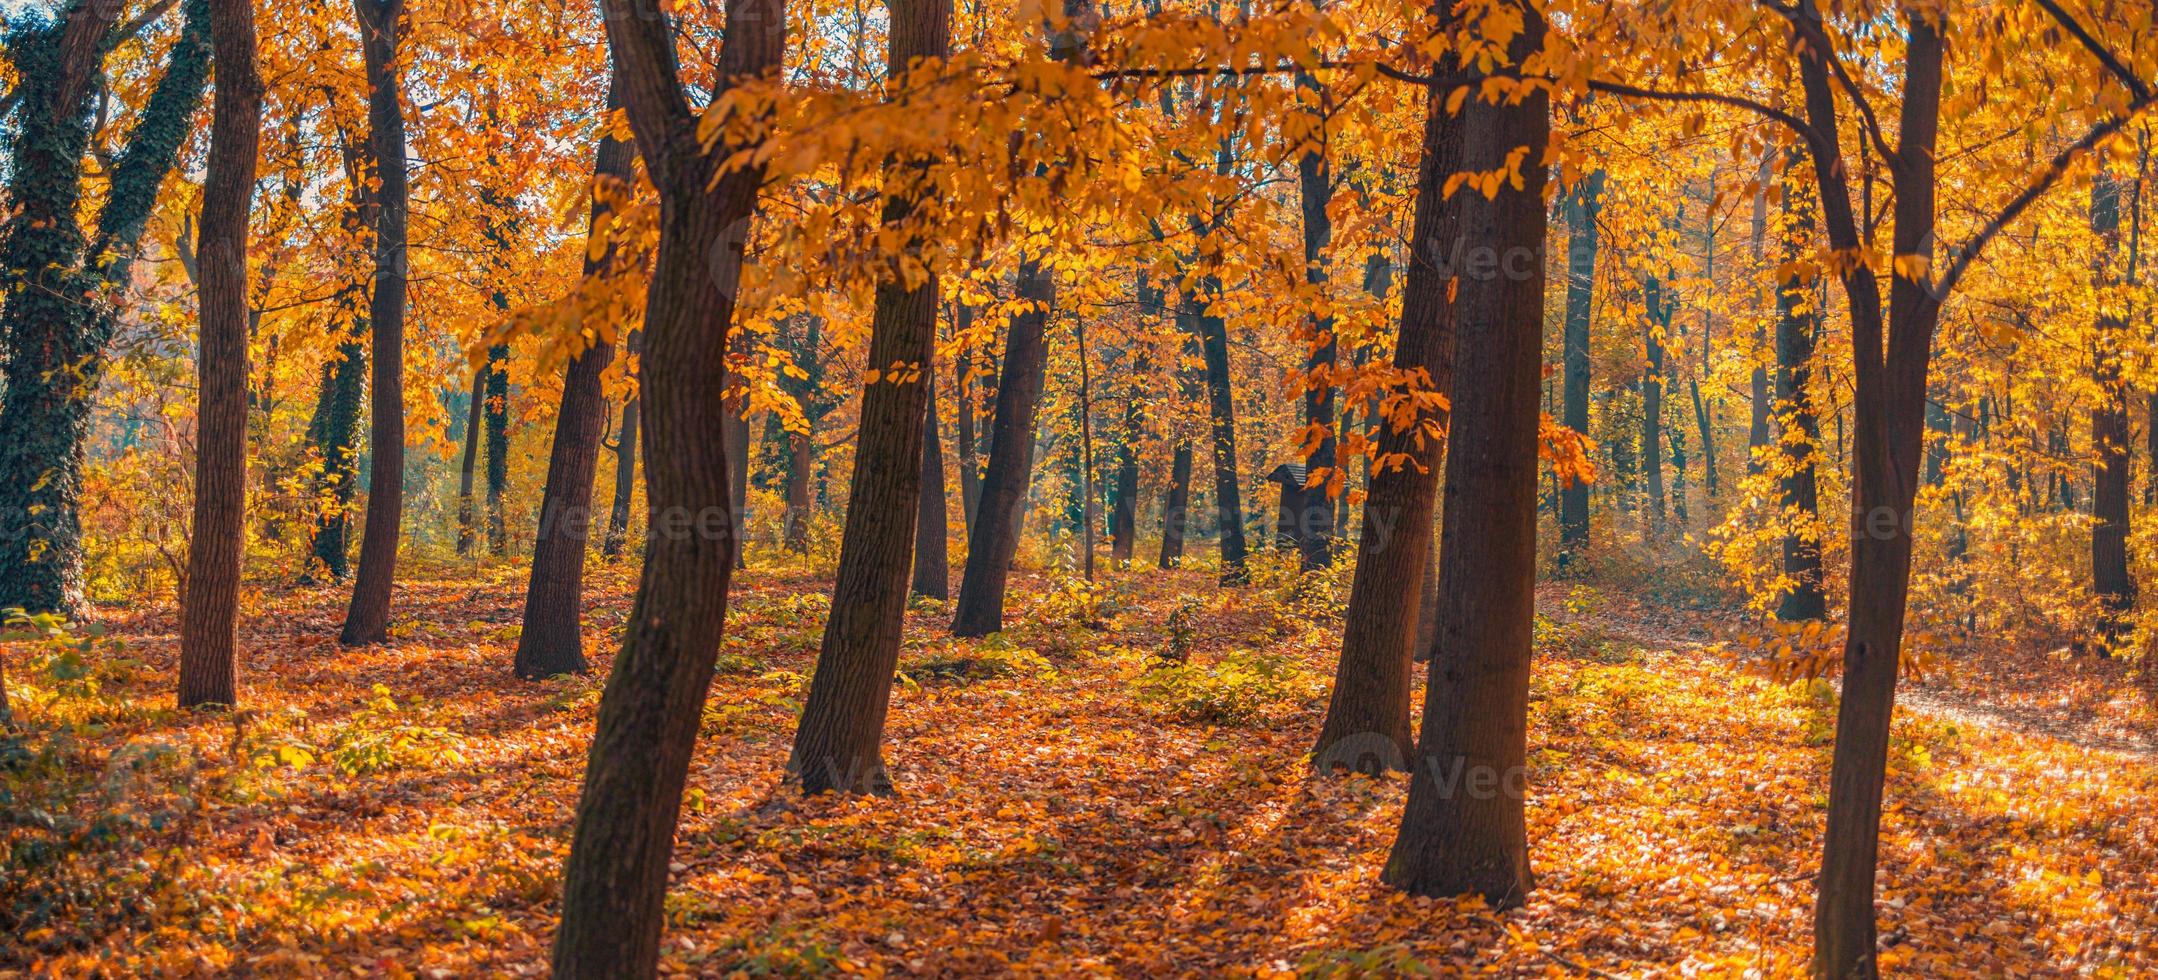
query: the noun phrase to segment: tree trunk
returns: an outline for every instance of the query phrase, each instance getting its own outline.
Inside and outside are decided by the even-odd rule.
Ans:
[[[1795,271],[1779,284],[1777,299],[1776,353],[1777,415],[1784,432],[1779,443],[1783,455],[1777,466],[1782,518],[1788,525],[1782,540],[1782,574],[1794,584],[1779,600],[1777,618],[1787,622],[1819,620],[1826,618],[1816,468],[1820,447],[1820,430],[1810,394],[1812,367],[1820,316],[1811,296],[1812,284]],[[1787,217],[1781,256],[1786,267],[1796,270],[1801,259],[1811,251],[1816,219],[1797,174],[1787,169],[1781,201]]]
[[[1814,973],[1831,976],[1877,976],[1874,904],[1880,812],[1910,574],[1912,517],[1923,438],[1926,380],[1940,300],[1933,283],[1897,274],[1891,281],[1885,339],[1878,283],[1870,269],[1844,269],[1843,280],[1851,312],[1855,382],[1854,509],[1849,615],[1823,853],[1814,920]],[[1893,209],[1893,254],[1931,263],[1935,213],[1935,149],[1942,82],[1943,40],[1930,14],[1906,17],[1906,50]],[[1831,249],[1845,253],[1861,247],[1837,142],[1835,97],[1822,51],[1806,43],[1798,58],[1811,128],[1816,184],[1820,187]]]
[[[2101,395],[2091,415],[2092,443],[2097,458],[2093,472],[2093,526],[2091,550],[2094,588],[2102,606],[2101,633],[2108,644],[2117,641],[2131,628],[2126,618],[2135,606],[2135,585],[2129,570],[2128,541],[2130,533],[2130,447],[2133,436],[2129,418],[2128,388],[2120,376],[2128,334],[2127,318],[2116,311],[2108,310],[2099,315],[2093,373]],[[2097,263],[2098,286],[2111,285],[2110,257],[2120,249],[2121,185],[2101,172],[2093,179],[2090,224],[2107,246]]]
[[[1057,293],[1053,273],[1035,260],[1028,260],[1018,269],[1017,295],[1033,305],[1011,318],[999,378],[988,463],[983,478],[952,628],[954,636],[979,637],[1002,630],[1004,598],[1011,564],[1018,547],[1030,480],[1035,438],[1035,421],[1046,368],[1046,323]]]
[[[1532,887],[1525,824],[1526,737],[1536,552],[1536,495],[1546,227],[1544,166],[1523,167],[1520,187],[1502,185],[1494,198],[1462,194],[1459,230],[1467,243],[1495,249],[1502,274],[1457,279],[1455,318],[1459,332],[1439,563],[1440,615],[1423,721],[1401,828],[1381,877],[1392,886],[1422,896],[1479,894],[1496,909],[1518,906]],[[1516,146],[1545,146],[1550,128],[1548,96],[1541,92],[1498,105],[1471,98],[1461,112],[1463,170],[1484,173],[1501,166]],[[1524,6],[1523,29],[1509,48],[1515,64],[1542,47],[1544,25],[1537,9]]]
[[[746,568],[747,494],[748,488],[750,426],[747,413],[748,403],[746,391],[738,386],[727,401],[726,423],[722,433],[731,479],[729,500],[730,516],[737,544],[735,562],[737,571]]]
[[[1199,330],[1209,401],[1215,479],[1214,484],[1222,583],[1231,585],[1246,580],[1245,562],[1248,552],[1244,526],[1237,450],[1233,384],[1229,360],[1225,319],[1211,311],[1222,292],[1220,277],[1211,273],[1201,276],[1196,323]]]
[[[565,868],[561,924],[555,938],[552,969],[563,980],[653,976],[657,969],[667,879],[680,803],[721,638],[734,557],[726,455],[712,436],[724,426],[727,350],[742,255],[764,170],[754,162],[714,179],[717,163],[744,148],[727,138],[707,151],[698,138],[698,117],[680,87],[670,25],[663,18],[640,16],[629,0],[604,0],[604,21],[632,131],[660,196],[659,243],[647,298],[644,411],[650,533],[634,606],[601,701]],[[778,0],[730,0],[714,98],[724,100],[738,81],[778,71],[785,43],[785,6]]]
[[[957,356],[955,409],[956,447],[964,524],[971,544],[977,504],[980,491],[981,473],[977,459],[976,424],[977,417],[971,348],[963,342]],[[955,314],[955,334],[962,336],[969,332],[976,312],[970,305],[958,304]]]
[[[487,380],[484,416],[487,453],[485,499],[489,551],[498,557],[507,554],[507,539],[504,506],[508,475],[508,375],[505,367],[509,351],[506,345],[497,345],[489,349],[486,373]],[[506,314],[505,296],[497,292],[498,310]]]
[[[1590,344],[1595,269],[1598,247],[1598,221],[1604,172],[1598,169],[1585,176],[1566,200],[1565,216],[1570,230],[1568,255],[1563,360],[1564,368],[1563,425],[1585,436],[1589,431],[1589,398],[1592,366]],[[1588,547],[1590,536],[1589,485],[1578,481],[1561,489],[1560,542],[1562,556],[1568,559]]]
[[[809,545],[809,524],[814,508],[813,480],[816,463],[816,450],[812,433],[789,431],[786,436],[788,454],[784,492],[783,545],[789,552],[806,555]]]
[[[407,277],[408,190],[405,133],[400,98],[402,84],[396,59],[403,12],[402,0],[355,0],[369,90],[369,161],[378,189],[375,194],[374,276],[369,317],[372,332],[371,453],[369,496],[355,586],[339,642],[351,647],[388,640],[390,608],[400,532],[403,491],[404,425],[402,353]]]
[[[1179,567],[1182,559],[1187,528],[1191,478],[1194,466],[1194,454],[1189,442],[1179,442],[1174,449],[1168,487],[1165,492],[1162,526],[1162,541],[1157,565],[1164,569]]]
[[[334,581],[343,582],[349,573],[349,528],[352,505],[357,492],[359,416],[366,375],[366,347],[356,339],[367,331],[364,314],[347,320],[348,337],[339,344],[334,362],[323,365],[317,403],[310,422],[309,437],[323,467],[316,489],[328,502],[316,519],[309,545],[313,562],[326,571]]]
[[[198,242],[200,343],[198,349],[199,402],[195,500],[181,628],[178,701],[180,707],[236,704],[235,636],[238,593],[245,539],[248,356],[247,271],[249,215],[259,149],[262,87],[256,65],[253,0],[212,0],[210,28],[217,74],[209,159],[204,180]]]
[[[916,521],[916,536],[912,592],[925,597],[941,600],[949,599],[949,557],[947,547],[948,527],[946,482],[933,382],[925,372],[925,397],[928,403],[924,416],[921,462],[921,490]]]
[[[1074,320],[1080,378],[1077,406],[1079,413],[1080,445],[1079,450],[1081,507],[1079,516],[1081,523],[1082,572],[1086,581],[1092,582],[1095,576],[1097,508],[1096,469],[1092,428],[1092,381],[1084,319],[1082,315]]]
[[[86,238],[78,218],[91,121],[87,100],[99,83],[108,33],[123,4],[74,2],[53,23],[26,31],[9,44],[19,85],[8,184],[11,225],[0,248],[0,268],[10,285],[0,317],[0,348],[4,348],[4,394],[0,394],[0,449],[0,606],[76,615],[82,606],[83,562],[79,506],[92,403],[121,310],[109,297],[131,282],[132,260],[163,180],[178,158],[205,83],[210,53],[208,0],[187,0],[186,19],[166,67],[115,161],[94,237]]]
[[[1314,313],[1305,320],[1308,350],[1305,366],[1304,425],[1323,429],[1313,452],[1305,459],[1307,473],[1321,481],[1316,491],[1307,495],[1307,504],[1296,517],[1302,569],[1309,571],[1332,566],[1334,545],[1334,511],[1327,493],[1335,490],[1336,448],[1336,388],[1333,376],[1337,354],[1334,317]],[[1334,232],[1327,208],[1333,192],[1333,179],[1323,136],[1323,124],[1332,104],[1329,90],[1309,73],[1298,72],[1297,84],[1313,96],[1309,109],[1318,132],[1317,145],[1299,155],[1299,195],[1306,284],[1321,295],[1329,278],[1326,253]]]
[[[489,360],[474,371],[473,379],[470,387],[460,468],[458,503],[458,518],[459,524],[456,552],[460,557],[469,554],[477,538],[477,516],[473,498],[481,449],[481,434],[485,424],[488,379],[493,367],[491,350]]]
[[[1411,249],[1393,365],[1404,372],[1422,372],[1427,389],[1392,396],[1413,399],[1409,426],[1381,425],[1377,458],[1408,461],[1374,469],[1369,478],[1339,661],[1326,717],[1314,753],[1315,768],[1323,774],[1339,767],[1366,773],[1408,769],[1413,646],[1421,620],[1423,581],[1429,564],[1435,492],[1442,447],[1435,434],[1447,425],[1446,412],[1423,394],[1449,396],[1453,389],[1456,321],[1450,291],[1456,282],[1446,249],[1460,240],[1462,203],[1474,194],[1445,198],[1444,183],[1463,166],[1462,120],[1445,109],[1447,95],[1468,79],[1448,56],[1427,93],[1411,241],[1429,244]],[[1388,408],[1372,414],[1380,418],[1398,417]]]
[[[640,409],[638,397],[633,393],[623,404],[615,449],[615,482],[607,530],[603,539],[602,556],[611,559],[620,555],[626,542],[636,481],[637,461],[641,451],[640,434]],[[633,330],[625,343],[634,354],[640,346],[640,331]]]
[[[1756,284],[1753,303],[1757,324],[1753,340],[1747,470],[1748,474],[1759,473],[1765,464],[1764,455],[1771,445],[1770,409],[1771,387],[1769,365],[1763,350],[1768,347],[1767,329],[1763,325],[1761,293]],[[1754,197],[1751,227],[1750,254],[1754,267],[1759,270],[1764,259],[1767,233],[1767,191],[1775,160],[1774,154],[1765,154],[1757,176],[1757,189]]]
[[[910,566],[914,565],[917,525],[931,509],[926,481],[935,423],[932,383],[939,285],[934,273],[911,285],[895,262],[889,278],[878,283],[867,364],[915,366],[901,375],[873,380],[863,388],[857,456],[830,615],[788,768],[806,792],[890,793],[892,788],[881,754],[881,741],[900,650]],[[951,0],[892,0],[887,72],[897,81],[920,59],[946,59],[950,46]],[[904,231],[910,218],[933,199],[934,191],[919,184],[924,160],[892,160],[888,164],[895,192],[884,200],[883,224]],[[941,460],[938,456],[934,514],[941,558],[942,518]],[[903,247],[918,254],[933,246],[920,238],[907,238]],[[936,587],[942,591],[944,570],[939,563]]]
[[[1667,506],[1663,473],[1664,450],[1662,440],[1664,341],[1670,318],[1666,309],[1661,279],[1652,275],[1642,284],[1645,310],[1644,333],[1646,368],[1642,377],[1642,423],[1641,460],[1649,502],[1650,530],[1655,533],[1662,532],[1667,514]]]
[[[533,558],[513,670],[519,678],[536,679],[589,670],[583,651],[581,627],[582,580],[599,448],[607,410],[602,376],[614,357],[614,347],[603,331],[595,331],[596,342],[568,363],[541,505]],[[599,191],[605,186],[623,187],[634,178],[635,148],[628,142],[603,135],[595,156],[589,236],[603,235],[609,197]],[[611,244],[596,257],[588,247],[583,274],[588,283],[613,273],[614,250]],[[609,110],[620,109],[619,83],[610,83]]]

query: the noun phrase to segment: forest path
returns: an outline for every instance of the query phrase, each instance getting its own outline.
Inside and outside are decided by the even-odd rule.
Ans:
[[[2158,761],[2158,735],[2098,725],[2089,709],[2088,698],[2064,694],[2055,700],[2034,700],[2019,704],[1996,703],[1951,685],[1905,677],[1897,689],[1897,707],[1956,724],[2044,738],[2087,750],[2105,752],[2143,761]],[[1714,657],[1711,647],[1719,637],[1718,626],[1736,614],[1692,611],[1630,597],[1615,597],[1590,613],[1570,611],[1562,590],[1540,597],[1539,608],[1560,624],[1587,626],[1651,649]],[[2131,692],[2113,692],[2120,697],[2138,696]]]

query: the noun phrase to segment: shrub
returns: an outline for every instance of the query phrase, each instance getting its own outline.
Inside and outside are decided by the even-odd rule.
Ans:
[[[1134,696],[1142,705],[1163,716],[1185,722],[1226,725],[1249,725],[1302,707],[1323,692],[1323,683],[1286,655],[1237,650],[1210,664],[1161,663],[1134,678]]]

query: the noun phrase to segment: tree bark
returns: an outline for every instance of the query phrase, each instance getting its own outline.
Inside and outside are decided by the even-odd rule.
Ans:
[[[1245,581],[1248,550],[1243,519],[1233,390],[1225,319],[1211,311],[1223,291],[1219,276],[1210,272],[1200,277],[1196,324],[1199,331],[1209,402],[1215,479],[1214,484],[1222,583],[1233,584]]]
[[[2128,333],[2127,317],[2108,309],[2098,316],[2093,372],[2101,395],[2090,417],[2094,455],[2092,512],[2095,518],[2091,548],[2094,588],[2101,605],[2100,633],[2108,644],[2118,640],[2131,628],[2126,619],[2136,603],[2136,588],[2129,569],[2131,446],[2133,435],[2129,418],[2128,388],[2121,378]],[[2108,286],[2113,278],[2110,257],[2120,249],[2121,185],[2102,172],[2094,177],[2089,224],[2107,246],[2097,263],[2098,286]]]
[[[1337,467],[1336,388],[1333,377],[1337,354],[1334,317],[1315,312],[1305,320],[1309,350],[1305,363],[1304,420],[1306,426],[1324,429],[1306,464],[1307,473],[1322,481],[1297,517],[1302,569],[1309,571],[1332,566],[1334,545],[1334,512],[1326,489],[1333,487],[1333,470]],[[1321,295],[1329,278],[1326,253],[1334,233],[1327,207],[1333,192],[1333,178],[1323,133],[1324,119],[1331,107],[1331,92],[1312,75],[1300,71],[1297,77],[1298,88],[1310,94],[1314,126],[1319,132],[1315,146],[1298,155],[1299,195],[1306,285]]]
[[[487,451],[485,497],[487,537],[490,552],[498,557],[507,554],[507,535],[504,508],[508,474],[508,374],[505,366],[509,352],[506,345],[497,345],[489,349],[486,371],[485,403],[483,416]],[[506,299],[499,291],[496,295],[499,311],[506,315]]]
[[[1563,362],[1564,368],[1563,425],[1585,436],[1589,430],[1589,398],[1592,366],[1590,344],[1595,269],[1598,247],[1598,221],[1604,172],[1599,169],[1585,176],[1567,199],[1565,213],[1570,232],[1568,253]],[[1560,494],[1560,553],[1569,559],[1590,545],[1589,485],[1578,482],[1563,487]]]
[[[590,669],[583,652],[581,625],[582,580],[599,450],[607,409],[602,376],[614,357],[614,345],[599,331],[593,345],[572,359],[567,368],[543,495],[521,629],[512,667],[516,676],[533,680]],[[610,198],[600,188],[626,185],[634,178],[635,148],[628,142],[603,135],[595,156],[589,236],[602,235]],[[614,273],[614,248],[611,243],[596,256],[588,246],[583,274],[588,284]],[[609,110],[620,108],[619,83],[610,84]]]
[[[963,343],[956,357],[955,419],[956,447],[964,526],[971,544],[982,475],[977,461],[976,426],[977,417],[971,348]],[[970,331],[975,313],[972,307],[962,303],[956,306],[954,332],[962,336]]]
[[[925,474],[935,419],[931,389],[939,284],[934,272],[911,284],[896,261],[877,287],[867,364],[891,367],[892,376],[870,379],[863,390],[856,462],[832,603],[816,669],[787,769],[806,792],[890,793],[893,789],[880,751],[900,645],[917,525],[929,509]],[[947,58],[950,48],[951,0],[891,0],[887,73],[899,80],[920,60]],[[914,234],[908,222],[935,201],[933,188],[907,180],[925,175],[926,160],[889,160],[894,186],[906,188],[885,198],[882,224],[905,235],[903,248],[917,256],[934,245]],[[942,486],[939,478],[935,532],[942,538]]]
[[[107,36],[123,5],[81,0],[54,22],[27,32],[10,45],[20,93],[9,171],[10,228],[0,248],[0,268],[10,284],[0,318],[5,384],[0,403],[0,527],[0,606],[77,615],[83,600],[83,557],[79,507],[91,407],[121,310],[109,296],[126,288],[139,242],[162,182],[178,159],[204,86],[210,54],[208,0],[188,0],[185,21],[166,66],[113,165],[106,198],[92,237],[86,237],[78,218],[91,123],[87,102],[102,72]]]
[[[1461,194],[1460,231],[1468,243],[1497,249],[1501,274],[1457,279],[1455,318],[1459,330],[1454,409],[1450,425],[1439,569],[1440,615],[1423,723],[1400,831],[1381,876],[1391,886],[1426,897],[1477,893],[1496,909],[1518,906],[1532,887],[1525,823],[1526,738],[1536,551],[1536,495],[1546,228],[1544,165],[1523,165],[1519,187],[1502,184],[1495,197]],[[1548,95],[1540,91],[1499,105],[1471,98],[1462,109],[1463,170],[1484,173],[1501,166],[1514,147],[1545,147],[1550,129]],[[1541,48],[1545,29],[1539,10],[1523,4],[1523,29],[1509,47],[1515,65]]]
[[[460,557],[468,554],[478,538],[477,515],[473,497],[481,449],[481,433],[485,426],[488,379],[492,369],[492,350],[489,359],[475,370],[470,387],[461,460],[458,499],[458,537],[455,551]]]
[[[1778,416],[1783,432],[1779,445],[1782,457],[1777,467],[1782,519],[1787,525],[1782,542],[1782,574],[1793,583],[1778,601],[1777,618],[1787,622],[1819,620],[1826,618],[1816,467],[1822,438],[1810,394],[1812,366],[1820,317],[1812,298],[1812,284],[1795,271],[1778,285],[1776,333]],[[1786,267],[1795,270],[1812,245],[1816,217],[1795,173],[1786,170],[1782,199],[1786,225],[1781,254]]]
[[[256,66],[253,0],[212,0],[210,30],[217,70],[209,160],[204,182],[198,240],[200,342],[198,346],[199,399],[195,497],[186,591],[182,611],[178,701],[180,708],[237,704],[235,653],[238,592],[245,541],[248,358],[247,265],[249,214],[259,151],[262,85]]]
[[[1667,515],[1667,505],[1663,472],[1664,454],[1662,425],[1665,358],[1664,342],[1670,319],[1665,303],[1661,278],[1651,275],[1643,283],[1643,296],[1646,313],[1643,327],[1646,367],[1641,380],[1643,413],[1642,424],[1641,459],[1649,502],[1650,527],[1652,532],[1662,532]]]
[[[637,460],[641,451],[639,398],[633,393],[625,402],[622,409],[615,448],[616,463],[614,488],[607,531],[603,539],[602,556],[611,559],[620,556],[626,542],[636,482]],[[640,348],[640,331],[633,330],[625,344],[633,354]]]
[[[656,972],[664,915],[664,897],[680,803],[721,638],[734,557],[726,456],[713,437],[723,426],[728,340],[741,268],[741,253],[765,173],[757,163],[717,176],[718,163],[744,148],[726,137],[708,151],[698,140],[698,118],[679,81],[671,28],[667,20],[633,8],[633,0],[604,0],[604,24],[635,141],[660,194],[659,243],[647,299],[644,416],[650,528],[635,602],[600,704],[564,875],[562,920],[555,939],[552,967],[557,978],[649,977]],[[777,74],[785,44],[784,0],[729,0],[714,99],[723,99],[741,80]]]
[[[1005,589],[1022,528],[1033,459],[1035,424],[1047,359],[1045,328],[1056,294],[1054,275],[1036,260],[1024,261],[1018,273],[1017,294],[1034,305],[1010,319],[998,387],[989,458],[984,474],[952,629],[954,636],[976,637],[1002,631]]]
[[[925,597],[942,600],[949,598],[949,570],[947,496],[945,474],[933,383],[925,373],[927,408],[924,415],[921,473],[922,487],[918,512],[912,592]]]
[[[402,356],[407,278],[408,187],[404,122],[400,103],[402,82],[396,61],[404,0],[354,0],[369,88],[369,135],[367,159],[378,189],[374,195],[374,272],[369,315],[371,330],[371,458],[368,501],[356,580],[339,642],[354,646],[387,641],[403,499],[404,420]]]
[[[1377,458],[1396,462],[1375,468],[1370,475],[1339,661],[1326,717],[1314,751],[1314,766],[1321,774],[1340,768],[1369,773],[1408,769],[1412,657],[1422,615],[1423,582],[1430,560],[1435,492],[1442,447],[1433,433],[1447,426],[1447,413],[1434,401],[1405,392],[1407,424],[1381,424]],[[1446,199],[1443,184],[1463,167],[1463,119],[1446,111],[1446,99],[1470,78],[1448,56],[1428,90],[1407,273],[1393,366],[1400,371],[1421,374],[1430,394],[1449,397],[1453,389],[1456,321],[1451,289],[1459,282],[1450,261],[1461,233],[1461,206],[1473,193]],[[1388,408],[1376,416],[1398,419],[1404,414]]]

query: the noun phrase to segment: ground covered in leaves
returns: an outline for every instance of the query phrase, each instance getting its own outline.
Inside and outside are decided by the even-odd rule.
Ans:
[[[1100,586],[1034,575],[1016,584],[1012,629],[984,643],[946,639],[941,605],[915,606],[887,737],[898,800],[802,799],[780,777],[828,602],[825,581],[773,557],[739,576],[722,662],[704,720],[670,891],[665,969],[690,974],[1365,975],[1481,969],[1505,975],[1787,975],[1803,970],[1834,709],[1827,682],[1778,683],[1733,667],[1697,645],[1730,617],[1684,614],[1579,584],[1543,586],[1531,713],[1530,834],[1539,888],[1527,907],[1498,915],[1473,903],[1404,897],[1377,885],[1406,781],[1306,777],[1337,642],[1340,586],[1314,589],[1269,565],[1247,589],[1218,589],[1204,570],[1110,572]],[[402,587],[395,643],[348,652],[333,643],[343,595],[325,588],[265,596],[244,618],[243,712],[199,717],[172,712],[174,619],[167,611],[108,611],[106,635],[10,644],[4,654],[22,731],[0,743],[0,975],[152,973],[527,975],[544,974],[563,853],[601,682],[573,678],[532,685],[509,676],[522,579],[506,568],[487,577],[446,573]],[[2158,962],[2158,767],[2138,750],[2150,712],[2123,665],[2093,671],[1984,661],[1971,674],[2024,684],[2018,715],[1969,697],[1970,682],[1932,684],[1896,724],[1880,892],[1885,967],[1922,974],[2150,976]],[[589,643],[602,675],[627,610],[628,572],[601,567],[590,582]],[[2115,706],[2092,738],[2076,720],[2094,699]]]

